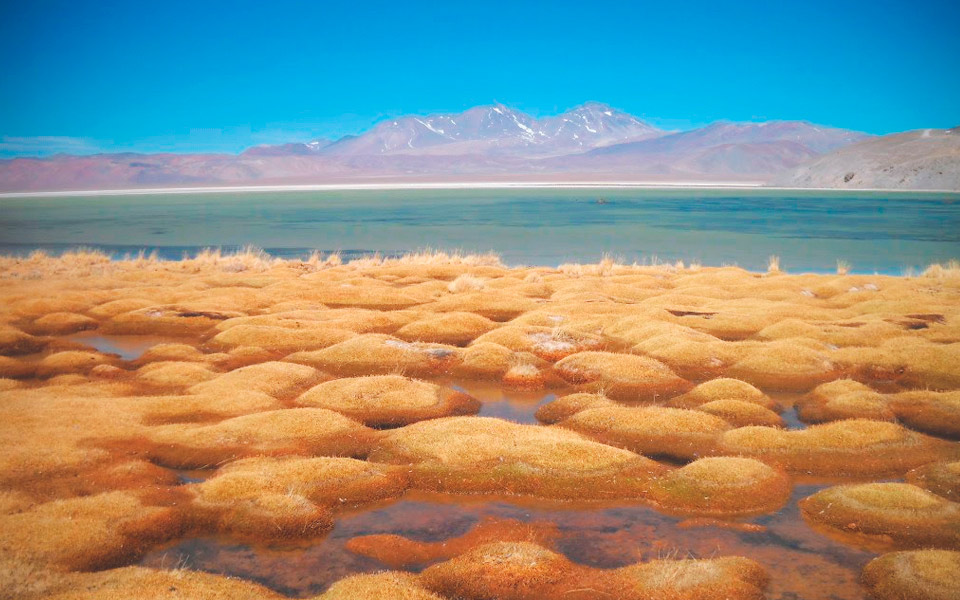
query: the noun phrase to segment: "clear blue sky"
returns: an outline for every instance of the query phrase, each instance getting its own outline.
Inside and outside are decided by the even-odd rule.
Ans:
[[[68,151],[236,151],[253,144],[338,136],[363,130],[380,118],[402,114],[460,110],[497,101],[540,115],[556,113],[588,100],[602,101],[670,128],[684,128],[718,120],[800,119],[875,133],[960,125],[960,1],[891,2],[882,0],[775,2],[487,2],[467,3],[421,2],[185,2],[0,0],[0,156]]]

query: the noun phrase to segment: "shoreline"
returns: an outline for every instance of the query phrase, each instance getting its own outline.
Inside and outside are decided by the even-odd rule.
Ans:
[[[451,190],[498,189],[589,189],[704,190],[816,192],[824,192],[846,194],[869,193],[916,194],[939,194],[960,195],[960,190],[925,190],[874,188],[840,188],[767,186],[760,182],[678,181],[674,182],[654,181],[504,181],[494,182],[480,181],[468,182],[405,182],[257,185],[142,188],[0,192],[0,199],[23,198],[122,196],[272,192],[349,191]]]

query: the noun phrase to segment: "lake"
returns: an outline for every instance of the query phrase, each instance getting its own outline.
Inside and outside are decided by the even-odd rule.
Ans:
[[[266,191],[77,197],[0,197],[0,254],[25,254],[40,248],[54,253],[78,246],[100,248],[118,257],[144,249],[171,260],[207,247],[234,248],[252,244],[280,257],[304,256],[313,250],[340,251],[345,259],[374,252],[391,255],[425,248],[499,253],[507,264],[556,265],[565,262],[596,262],[606,252],[626,262],[695,261],[711,266],[734,264],[753,270],[764,269],[769,255],[778,254],[785,271],[834,271],[838,258],[851,264],[854,272],[900,274],[960,256],[960,194],[909,192],[842,192],[762,190],[577,189],[502,189],[298,191]]]

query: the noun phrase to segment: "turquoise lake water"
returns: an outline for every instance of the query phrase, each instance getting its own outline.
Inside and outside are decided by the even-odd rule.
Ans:
[[[555,265],[565,262],[596,262],[606,252],[627,262],[698,261],[706,265],[736,264],[749,269],[764,269],[769,255],[780,255],[782,267],[789,272],[834,270],[838,258],[850,263],[854,271],[896,274],[960,256],[960,194],[893,193],[750,190],[642,190],[582,189],[523,189],[259,192],[0,199],[0,254],[23,254],[39,248],[55,252],[78,246],[97,247],[120,256],[143,249],[174,259],[206,247],[259,246],[274,255],[293,258],[316,250],[341,252],[345,258],[376,252],[390,255],[423,248],[498,252],[508,264]]]

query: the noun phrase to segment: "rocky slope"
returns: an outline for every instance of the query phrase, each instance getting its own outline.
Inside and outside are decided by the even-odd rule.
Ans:
[[[773,180],[778,185],[805,187],[909,189],[922,190],[960,190],[960,127],[947,130],[939,129],[918,130],[864,140],[812,159],[788,174]]]

